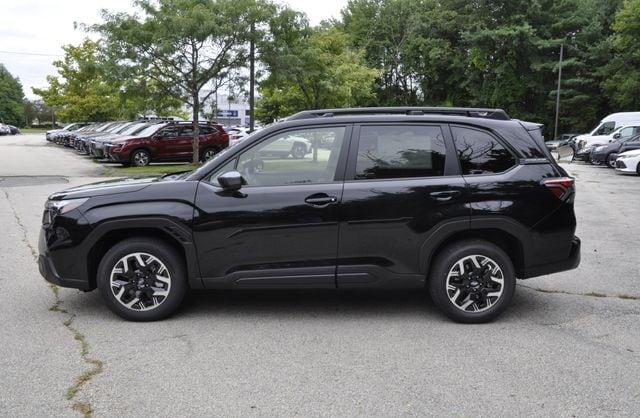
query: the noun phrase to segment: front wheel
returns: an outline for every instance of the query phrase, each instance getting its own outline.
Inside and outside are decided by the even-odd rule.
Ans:
[[[429,279],[429,292],[434,303],[444,314],[454,321],[465,323],[481,323],[493,320],[507,308],[513,296],[515,289],[515,271],[511,260],[501,248],[489,242],[478,240],[461,241],[444,249],[437,257],[434,262]]]
[[[611,168],[615,168],[616,158],[615,154],[613,153],[611,153],[607,155],[605,160],[607,167]]]
[[[141,149],[133,152],[131,156],[130,163],[132,166],[141,167],[149,165],[150,161],[151,161],[151,157],[148,151]]]
[[[133,321],[153,321],[165,318],[173,313],[180,305],[187,290],[186,273],[183,259],[175,249],[161,241],[149,238],[133,238],[118,243],[107,252],[99,264],[97,275],[97,286],[107,307],[122,318]]]

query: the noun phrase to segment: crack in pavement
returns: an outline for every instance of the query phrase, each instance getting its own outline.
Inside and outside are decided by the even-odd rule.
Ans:
[[[76,315],[66,310],[63,305],[64,301],[60,298],[59,291],[59,287],[54,284],[50,283],[48,285],[54,297],[54,303],[48,310],[67,316],[63,322],[64,327],[68,329],[71,334],[80,347],[80,355],[83,361],[91,367],[78,376],[77,376],[73,385],[69,387],[65,396],[68,401],[72,401],[76,396],[81,388],[104,370],[104,362],[90,357],[90,346],[85,335],[80,332],[73,324]],[[22,241],[30,251],[34,261],[38,262],[38,252],[29,241],[27,235],[27,230],[16,210],[6,190],[2,189],[18,226],[22,234]],[[86,418],[93,416],[93,410],[90,403],[77,401],[70,406],[74,411],[78,412]]]
[[[517,283],[517,286],[543,293],[558,294],[587,297],[604,298],[610,298],[626,300],[632,300],[636,301],[640,300],[640,296],[636,296],[623,294],[612,295],[595,292],[580,293],[560,290],[551,290],[539,288]]]

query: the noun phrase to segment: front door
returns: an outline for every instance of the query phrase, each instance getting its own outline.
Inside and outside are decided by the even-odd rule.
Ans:
[[[356,129],[355,140],[351,143],[341,207],[341,220],[337,276],[337,287],[424,287],[425,276],[425,247],[441,227],[469,228],[470,210],[466,204],[466,184],[460,173],[453,144],[448,129],[436,124],[417,124],[399,123],[363,125]]]
[[[342,197],[343,177],[350,126],[325,126],[315,128],[294,129],[273,134],[229,161],[206,181],[201,181],[197,190],[194,233],[203,280],[206,287],[270,287],[334,288],[338,233],[338,205]],[[301,158],[294,158],[290,155],[274,155],[264,150],[289,142],[291,137],[301,137],[312,143],[323,143],[322,148]],[[217,175],[235,169],[241,173],[247,184],[236,192],[225,191],[216,182]]]

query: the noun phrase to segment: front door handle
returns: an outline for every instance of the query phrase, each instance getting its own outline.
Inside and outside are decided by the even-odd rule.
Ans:
[[[328,195],[324,193],[318,193],[307,197],[305,200],[306,203],[313,206],[325,206],[334,203],[338,201],[337,197]]]
[[[452,200],[455,196],[456,198],[460,196],[461,196],[461,192],[457,190],[445,190],[447,191],[442,191],[434,192],[430,193],[430,196],[434,199],[438,201],[447,201]]]

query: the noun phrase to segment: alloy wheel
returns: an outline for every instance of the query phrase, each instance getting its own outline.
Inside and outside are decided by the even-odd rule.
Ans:
[[[135,165],[140,167],[145,166],[149,164],[149,157],[147,153],[142,151],[140,152],[135,153],[133,160]]]
[[[209,160],[214,157],[216,153],[215,152],[214,150],[208,149],[210,150],[206,150],[203,156],[203,159],[205,162]]]
[[[171,276],[164,263],[154,256],[147,253],[137,252],[126,255],[116,262],[110,274],[110,288],[116,300],[126,308],[137,311],[147,311],[158,307],[165,301],[171,290]]]
[[[489,257],[481,255],[471,255],[458,260],[451,268],[448,274],[446,284],[448,298],[455,307],[464,312],[480,312],[488,310],[501,298],[504,288],[504,275],[499,265]]]
[[[299,144],[295,144],[291,152],[291,155],[296,159],[302,159],[305,157],[306,153],[306,147],[303,145]]]
[[[607,165],[611,168],[615,168],[616,159],[614,158],[613,154],[609,154],[609,155],[607,158]]]

